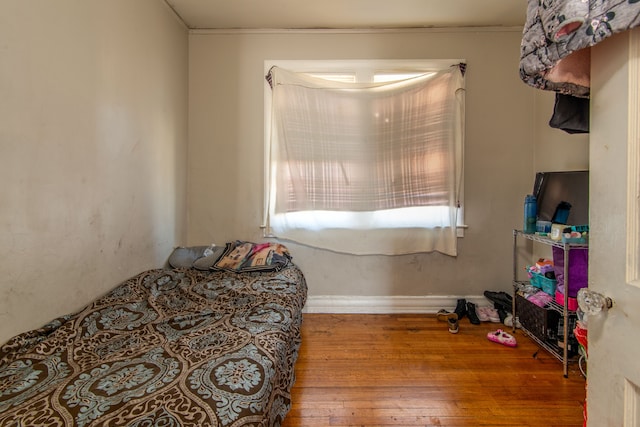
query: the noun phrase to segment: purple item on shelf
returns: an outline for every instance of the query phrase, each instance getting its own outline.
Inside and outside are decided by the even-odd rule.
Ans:
[[[574,248],[569,251],[569,282],[568,293],[569,297],[575,298],[580,289],[588,286],[588,248]],[[564,290],[564,249],[553,246],[553,254],[554,270],[558,287],[562,286]]]

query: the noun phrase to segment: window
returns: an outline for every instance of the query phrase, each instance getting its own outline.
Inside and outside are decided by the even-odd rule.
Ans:
[[[274,69],[268,62],[268,84],[265,94],[267,157],[267,201],[265,221],[268,231],[276,236],[338,251],[363,254],[376,253],[393,254],[434,251],[456,255],[456,232],[462,188],[462,124],[464,108],[464,79],[460,61],[418,62],[379,61],[311,62],[282,64]]]

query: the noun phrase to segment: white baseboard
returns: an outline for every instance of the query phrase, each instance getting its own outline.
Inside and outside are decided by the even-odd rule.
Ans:
[[[304,311],[306,313],[357,314],[382,314],[405,313],[423,313],[427,314],[434,313],[442,309],[453,311],[459,298],[464,298],[469,302],[482,306],[493,306],[491,302],[483,296],[309,296]]]

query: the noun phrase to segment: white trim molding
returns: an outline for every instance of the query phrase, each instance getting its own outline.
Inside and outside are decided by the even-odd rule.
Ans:
[[[395,28],[322,28],[318,29],[296,28],[291,29],[269,28],[244,29],[240,28],[200,29],[190,29],[188,34],[197,35],[216,35],[239,34],[381,34],[426,33],[463,33],[470,32],[474,33],[485,32],[509,32],[522,33],[522,26],[488,26],[486,27],[415,27],[411,28],[407,27]]]
[[[629,84],[628,117],[628,131],[627,180],[628,184],[627,193],[627,265],[626,280],[630,284],[640,288],[640,263],[638,259],[640,252],[640,118],[640,85],[638,81],[640,77],[640,29],[635,29],[629,33],[629,76],[628,80]]]
[[[391,314],[414,313],[431,314],[443,309],[451,311],[455,308],[458,299],[462,298],[479,306],[492,306],[491,302],[483,296],[309,296],[303,313],[350,314]]]

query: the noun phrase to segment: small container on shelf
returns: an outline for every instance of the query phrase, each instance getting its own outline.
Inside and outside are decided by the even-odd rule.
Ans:
[[[551,231],[552,223],[553,222],[549,221],[538,220],[536,223],[536,234],[540,235],[541,236],[547,236]]]
[[[557,281],[555,277],[553,261],[544,258],[540,258],[535,265],[527,267],[527,273],[529,277],[531,285],[542,290],[549,295],[554,296],[556,291]]]
[[[588,239],[587,233],[573,232],[569,232],[571,233],[563,233],[562,236],[562,242],[564,243],[583,244],[587,243]]]
[[[553,266],[553,261],[549,259],[543,258],[539,258],[534,267],[536,273],[545,274],[554,271]]]
[[[556,292],[557,280],[548,278],[541,274],[537,273],[530,273],[531,275],[530,281],[532,285],[542,290],[546,293],[550,295],[555,295]]]

